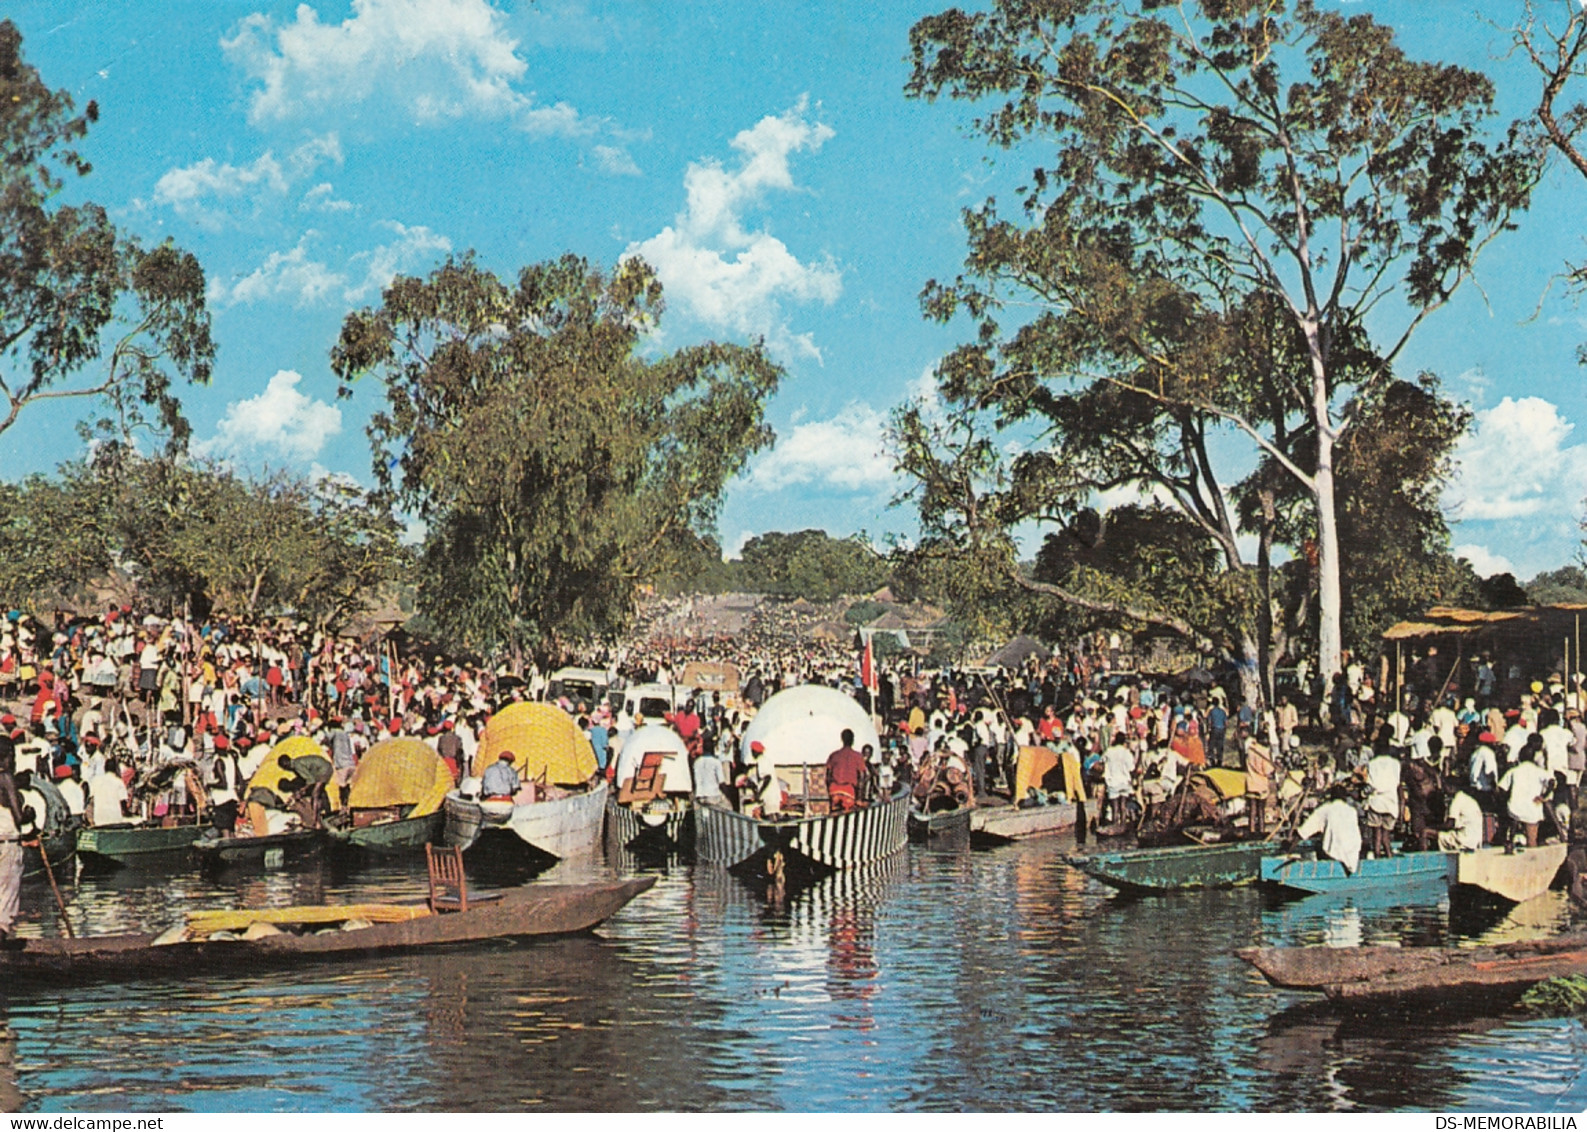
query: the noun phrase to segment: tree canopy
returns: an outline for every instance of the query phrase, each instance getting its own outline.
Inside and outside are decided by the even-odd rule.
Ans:
[[[385,387],[386,407],[370,423],[375,475],[396,501],[428,525],[419,566],[418,609],[446,635],[472,648],[558,651],[575,640],[615,632],[631,614],[636,584],[669,571],[678,556],[698,556],[699,539],[712,529],[724,486],[752,454],[773,440],[762,409],[782,375],[760,347],[708,342],[661,354],[646,347],[663,314],[662,288],[649,266],[628,258],[607,274],[574,255],[527,267],[508,284],[467,256],[450,259],[426,278],[397,277],[379,305],[348,315],[331,360],[343,383],[371,374]]]
[[[91,203],[71,205],[57,201],[66,179],[86,176],[92,168],[75,147],[99,116],[93,101],[78,116],[67,92],[50,90],[22,55],[22,36],[11,20],[0,21],[0,435],[10,428],[29,405],[62,398],[96,398],[109,413],[93,427],[125,436],[147,423],[157,426],[176,450],[184,445],[189,431],[173,386],[178,380],[207,384],[215,352],[205,300],[205,276],[195,257],[166,241],[150,249],[116,229],[101,206]]]

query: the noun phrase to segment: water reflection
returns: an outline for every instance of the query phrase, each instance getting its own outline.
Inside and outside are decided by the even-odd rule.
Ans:
[[[1558,930],[1574,922],[1569,903],[1553,897],[1481,925],[1452,919],[1447,903],[1406,907],[1351,900],[1272,901],[1254,889],[1123,899],[1062,863],[1062,841],[955,854],[908,852],[867,870],[839,874],[772,905],[724,869],[669,860],[596,859],[558,864],[532,883],[580,882],[642,867],[658,884],[592,937],[431,953],[358,966],[316,963],[256,978],[198,972],[180,983],[148,981],[88,993],[0,987],[0,1018],[15,1036],[0,1046],[0,1103],[79,1111],[139,1108],[280,1110],[337,1109],[826,1110],[1528,1108],[1587,1104],[1574,1076],[1586,1062],[1580,1022],[1347,1015],[1270,988],[1232,954],[1249,944],[1334,942],[1475,943]],[[68,911],[82,932],[165,928],[191,907],[422,898],[423,863],[385,863],[362,871],[310,870],[213,878],[122,875],[67,887]],[[57,931],[47,888],[25,894],[34,930]]]

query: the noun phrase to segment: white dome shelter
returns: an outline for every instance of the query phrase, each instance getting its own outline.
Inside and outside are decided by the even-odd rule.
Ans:
[[[741,756],[751,766],[757,760],[751,751],[752,742],[760,742],[774,765],[780,767],[824,764],[828,756],[841,746],[841,733],[845,728],[854,731],[854,748],[859,751],[867,744],[880,751],[880,742],[873,721],[862,705],[837,689],[816,685],[800,685],[777,693],[768,699],[749,724],[741,740]]]
[[[647,753],[660,752],[664,755],[658,775],[664,793],[692,794],[692,776],[689,764],[687,744],[673,729],[661,724],[647,724],[637,728],[624,739],[624,752],[632,750],[634,765]]]

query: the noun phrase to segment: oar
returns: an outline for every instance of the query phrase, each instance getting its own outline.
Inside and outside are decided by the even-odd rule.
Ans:
[[[75,933],[67,914],[65,904],[57,883],[53,869],[41,837],[33,842],[22,843],[37,848],[44,865],[49,883],[56,900],[68,938],[75,939]]]

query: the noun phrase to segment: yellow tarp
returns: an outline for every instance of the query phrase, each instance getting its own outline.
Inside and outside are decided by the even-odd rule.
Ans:
[[[1214,768],[1197,772],[1197,776],[1207,780],[1223,799],[1242,797],[1246,792],[1246,772],[1224,768]]]
[[[1061,755],[1049,748],[1041,746],[1022,746],[1019,751],[1014,794],[1015,801],[1025,798],[1030,787],[1039,787],[1050,772],[1062,762],[1063,770],[1063,795],[1073,801],[1077,801],[1084,797],[1081,766],[1078,754],[1073,748],[1066,748]]]
[[[319,743],[307,736],[293,736],[278,743],[274,746],[248,782],[247,791],[262,788],[276,792],[283,779],[296,772],[284,769],[280,766],[280,759],[285,756],[294,759],[306,757],[317,757],[325,761],[328,772],[330,765],[327,753]]]
[[[450,771],[435,749],[425,742],[415,738],[397,738],[375,743],[360,759],[351,779],[348,795],[348,807],[355,809],[414,806],[407,816],[413,818],[435,813],[454,784]]]
[[[549,784],[567,786],[583,784],[596,773],[597,763],[589,741],[570,716],[554,705],[539,703],[515,703],[495,714],[488,722],[472,764],[472,775],[479,776],[505,752],[509,752],[520,776],[527,780],[544,778]]]
[[[246,910],[198,910],[187,913],[188,924],[198,933],[206,934],[218,931],[243,931],[253,923],[266,923],[278,925],[306,925],[335,923],[358,919],[374,923],[399,923],[426,917],[431,914],[426,905],[365,905],[315,906]]]

